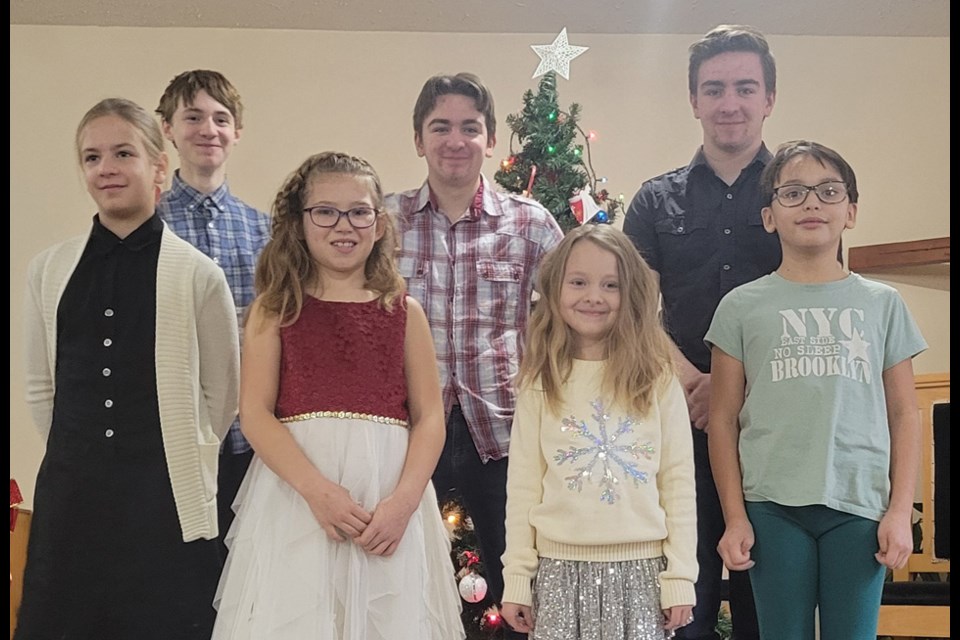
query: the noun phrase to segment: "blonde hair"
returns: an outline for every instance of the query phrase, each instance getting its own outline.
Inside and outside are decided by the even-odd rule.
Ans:
[[[398,271],[394,258],[398,244],[396,231],[391,216],[382,210],[384,197],[379,177],[371,165],[363,159],[338,152],[323,152],[307,158],[285,181],[273,203],[271,237],[258,260],[255,273],[255,286],[264,310],[279,317],[282,324],[292,324],[298,318],[303,305],[305,287],[320,286],[321,280],[319,266],[310,254],[303,231],[303,210],[310,182],[319,175],[338,174],[362,177],[369,180],[374,208],[380,212],[376,220],[377,229],[383,231],[382,237],[376,241],[365,265],[366,287],[377,293],[382,307],[389,310],[405,290],[405,284]]]
[[[561,403],[560,390],[571,374],[576,345],[574,332],[561,317],[560,299],[567,262],[574,246],[580,242],[591,242],[616,256],[621,305],[605,342],[605,362],[602,389],[623,407],[643,416],[649,409],[663,375],[674,372],[669,339],[661,323],[658,312],[659,292],[654,274],[625,234],[610,225],[586,224],[572,230],[541,262],[538,281],[541,296],[532,313],[525,341],[525,352],[521,360],[517,380],[518,387],[538,385],[544,392],[547,406],[555,415],[559,414]]]
[[[164,140],[160,127],[153,116],[137,104],[127,99],[121,98],[108,98],[100,101],[87,111],[78,125],[75,136],[75,146],[80,162],[82,153],[81,147],[84,130],[94,120],[111,115],[118,117],[130,124],[140,136],[148,156],[153,162],[157,161],[164,152]]]

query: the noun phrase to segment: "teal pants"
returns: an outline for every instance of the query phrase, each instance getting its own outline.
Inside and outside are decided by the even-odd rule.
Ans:
[[[755,545],[750,555],[756,564],[750,571],[762,640],[815,640],[815,609],[819,606],[820,640],[875,640],[885,569],[873,556],[878,551],[877,522],[819,505],[788,507],[771,502],[746,502],[746,510],[755,533]]]

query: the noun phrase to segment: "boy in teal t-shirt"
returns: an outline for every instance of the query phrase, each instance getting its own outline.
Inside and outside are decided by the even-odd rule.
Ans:
[[[854,171],[838,153],[815,142],[797,141],[782,145],[760,179],[766,205],[762,212],[765,229],[779,234],[784,258],[776,272],[730,291],[722,300],[704,339],[712,349],[713,384],[708,435],[711,462],[727,526],[718,548],[729,570],[750,569],[762,637],[804,640],[814,637],[814,608],[819,607],[821,640],[875,640],[885,568],[903,567],[912,550],[911,516],[919,457],[919,420],[911,359],[927,346],[896,289],[845,271],[837,258],[842,231],[855,225],[858,195]]]

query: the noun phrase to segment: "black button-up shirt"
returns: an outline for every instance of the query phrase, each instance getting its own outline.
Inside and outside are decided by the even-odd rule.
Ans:
[[[60,300],[57,312],[57,356],[53,427],[63,435],[71,435],[113,449],[142,450],[162,446],[155,370],[156,277],[163,222],[155,215],[122,240],[95,219],[90,238]]]
[[[665,326],[684,356],[702,372],[710,370],[710,353],[703,340],[721,298],[733,288],[774,271],[781,262],[781,251],[778,236],[764,231],[760,212],[765,204],[761,201],[759,177],[772,156],[764,145],[732,185],[728,185],[712,171],[700,148],[689,165],[646,181],[633,199],[625,216],[623,229],[649,264],[660,276]]]

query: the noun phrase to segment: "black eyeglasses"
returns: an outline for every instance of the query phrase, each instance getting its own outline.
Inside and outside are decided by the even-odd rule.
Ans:
[[[810,192],[815,192],[820,201],[825,204],[836,204],[842,202],[848,195],[845,183],[838,181],[827,181],[814,186],[801,185],[797,184],[784,185],[773,189],[774,197],[785,207],[796,207],[802,205],[806,200]]]
[[[370,207],[356,207],[346,211],[340,210],[334,207],[324,205],[305,208],[303,212],[308,214],[312,223],[321,228],[328,228],[335,227],[339,222],[340,218],[345,216],[352,227],[356,229],[370,228],[375,222],[379,211]]]

